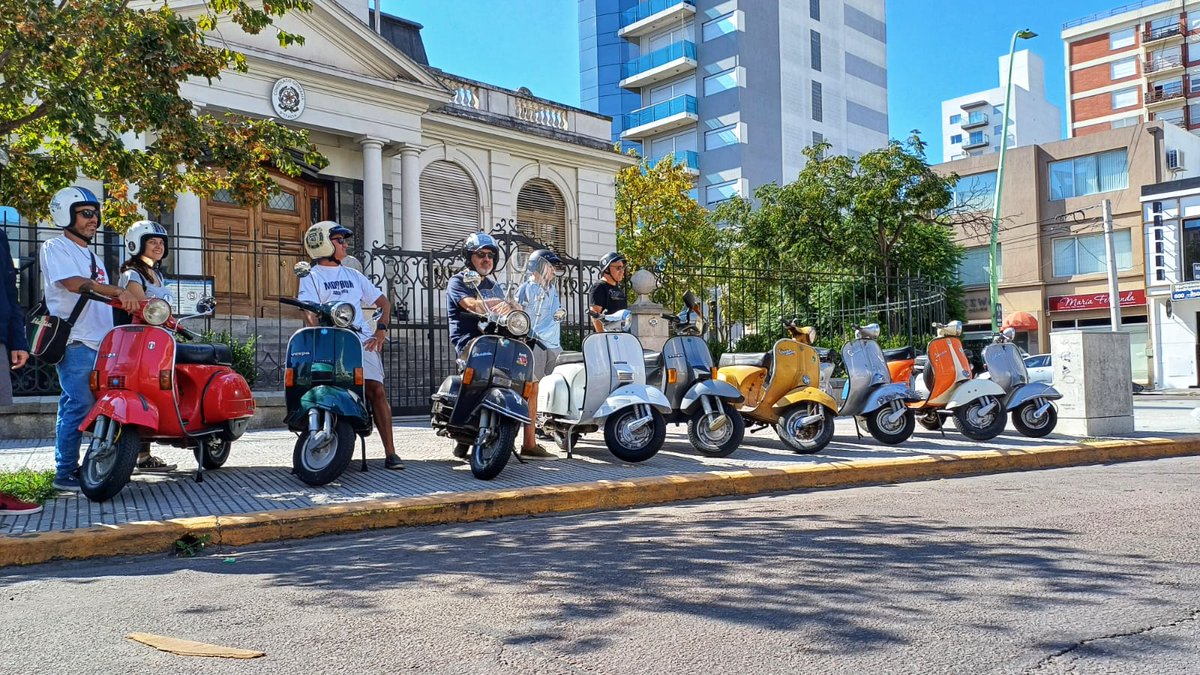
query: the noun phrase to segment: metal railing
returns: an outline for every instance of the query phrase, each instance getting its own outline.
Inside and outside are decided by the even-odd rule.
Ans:
[[[1142,0],[1139,2],[1129,3],[1111,9],[1093,13],[1080,18],[1067,21],[1063,25],[1063,30],[1065,30],[1095,21],[1151,6],[1161,4],[1166,5],[1168,0]]]
[[[621,79],[627,79],[641,73],[666,64],[676,60],[685,58],[696,60],[697,55],[695,42],[683,40],[671,44],[665,47],[643,55],[622,64]]]
[[[1157,28],[1148,29],[1143,32],[1143,43],[1147,43],[1183,34],[1183,28],[1180,22],[1172,25],[1164,26]]]
[[[976,111],[969,114],[966,120],[963,121],[961,125],[962,129],[989,124],[989,116],[985,113]]]
[[[695,6],[695,0],[646,0],[633,7],[622,12],[620,16],[620,27],[623,28],[678,5],[685,4]]]
[[[1146,73],[1152,73],[1173,68],[1181,67],[1185,64],[1181,53],[1163,57],[1153,57],[1144,61],[1144,69]]]
[[[675,115],[684,113],[697,114],[697,101],[695,96],[689,95],[681,95],[663,102],[635,110],[623,116],[623,128],[627,131]]]
[[[1166,101],[1174,99],[1181,98],[1185,95],[1182,83],[1178,85],[1167,88],[1157,89],[1144,93],[1144,103],[1147,104]]]
[[[968,149],[985,146],[990,143],[990,137],[986,134],[981,134],[977,135],[973,134],[960,146],[964,149]]]

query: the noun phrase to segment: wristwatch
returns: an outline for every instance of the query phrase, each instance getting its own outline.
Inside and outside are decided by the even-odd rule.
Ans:
[[[377,330],[388,330],[390,326],[387,323],[383,322],[377,322]]]

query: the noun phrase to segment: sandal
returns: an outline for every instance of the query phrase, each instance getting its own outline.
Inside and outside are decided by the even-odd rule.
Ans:
[[[169,464],[160,458],[151,455],[137,462],[136,468],[139,472],[146,473],[165,473],[173,471],[178,467],[174,464]]]

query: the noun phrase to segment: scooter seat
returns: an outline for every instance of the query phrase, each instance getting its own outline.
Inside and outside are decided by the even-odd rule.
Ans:
[[[221,365],[232,366],[232,354],[230,348],[224,344],[185,344],[181,343],[176,345],[176,364],[213,365]]]
[[[560,365],[580,363],[584,363],[583,352],[562,352],[556,361],[556,366]]]
[[[750,366],[768,368],[770,364],[771,352],[763,353],[726,353],[722,354],[719,360],[719,367],[734,366]]]
[[[911,346],[893,349],[887,349],[881,350],[886,361],[895,361],[915,359],[915,349]]]
[[[820,362],[831,363],[832,361],[833,350],[829,348],[814,347]]]

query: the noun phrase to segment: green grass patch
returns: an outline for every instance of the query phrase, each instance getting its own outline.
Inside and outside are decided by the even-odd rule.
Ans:
[[[24,501],[41,504],[56,495],[57,491],[52,485],[54,470],[36,471],[29,469],[22,469],[14,472],[0,471],[0,492],[6,493]]]

